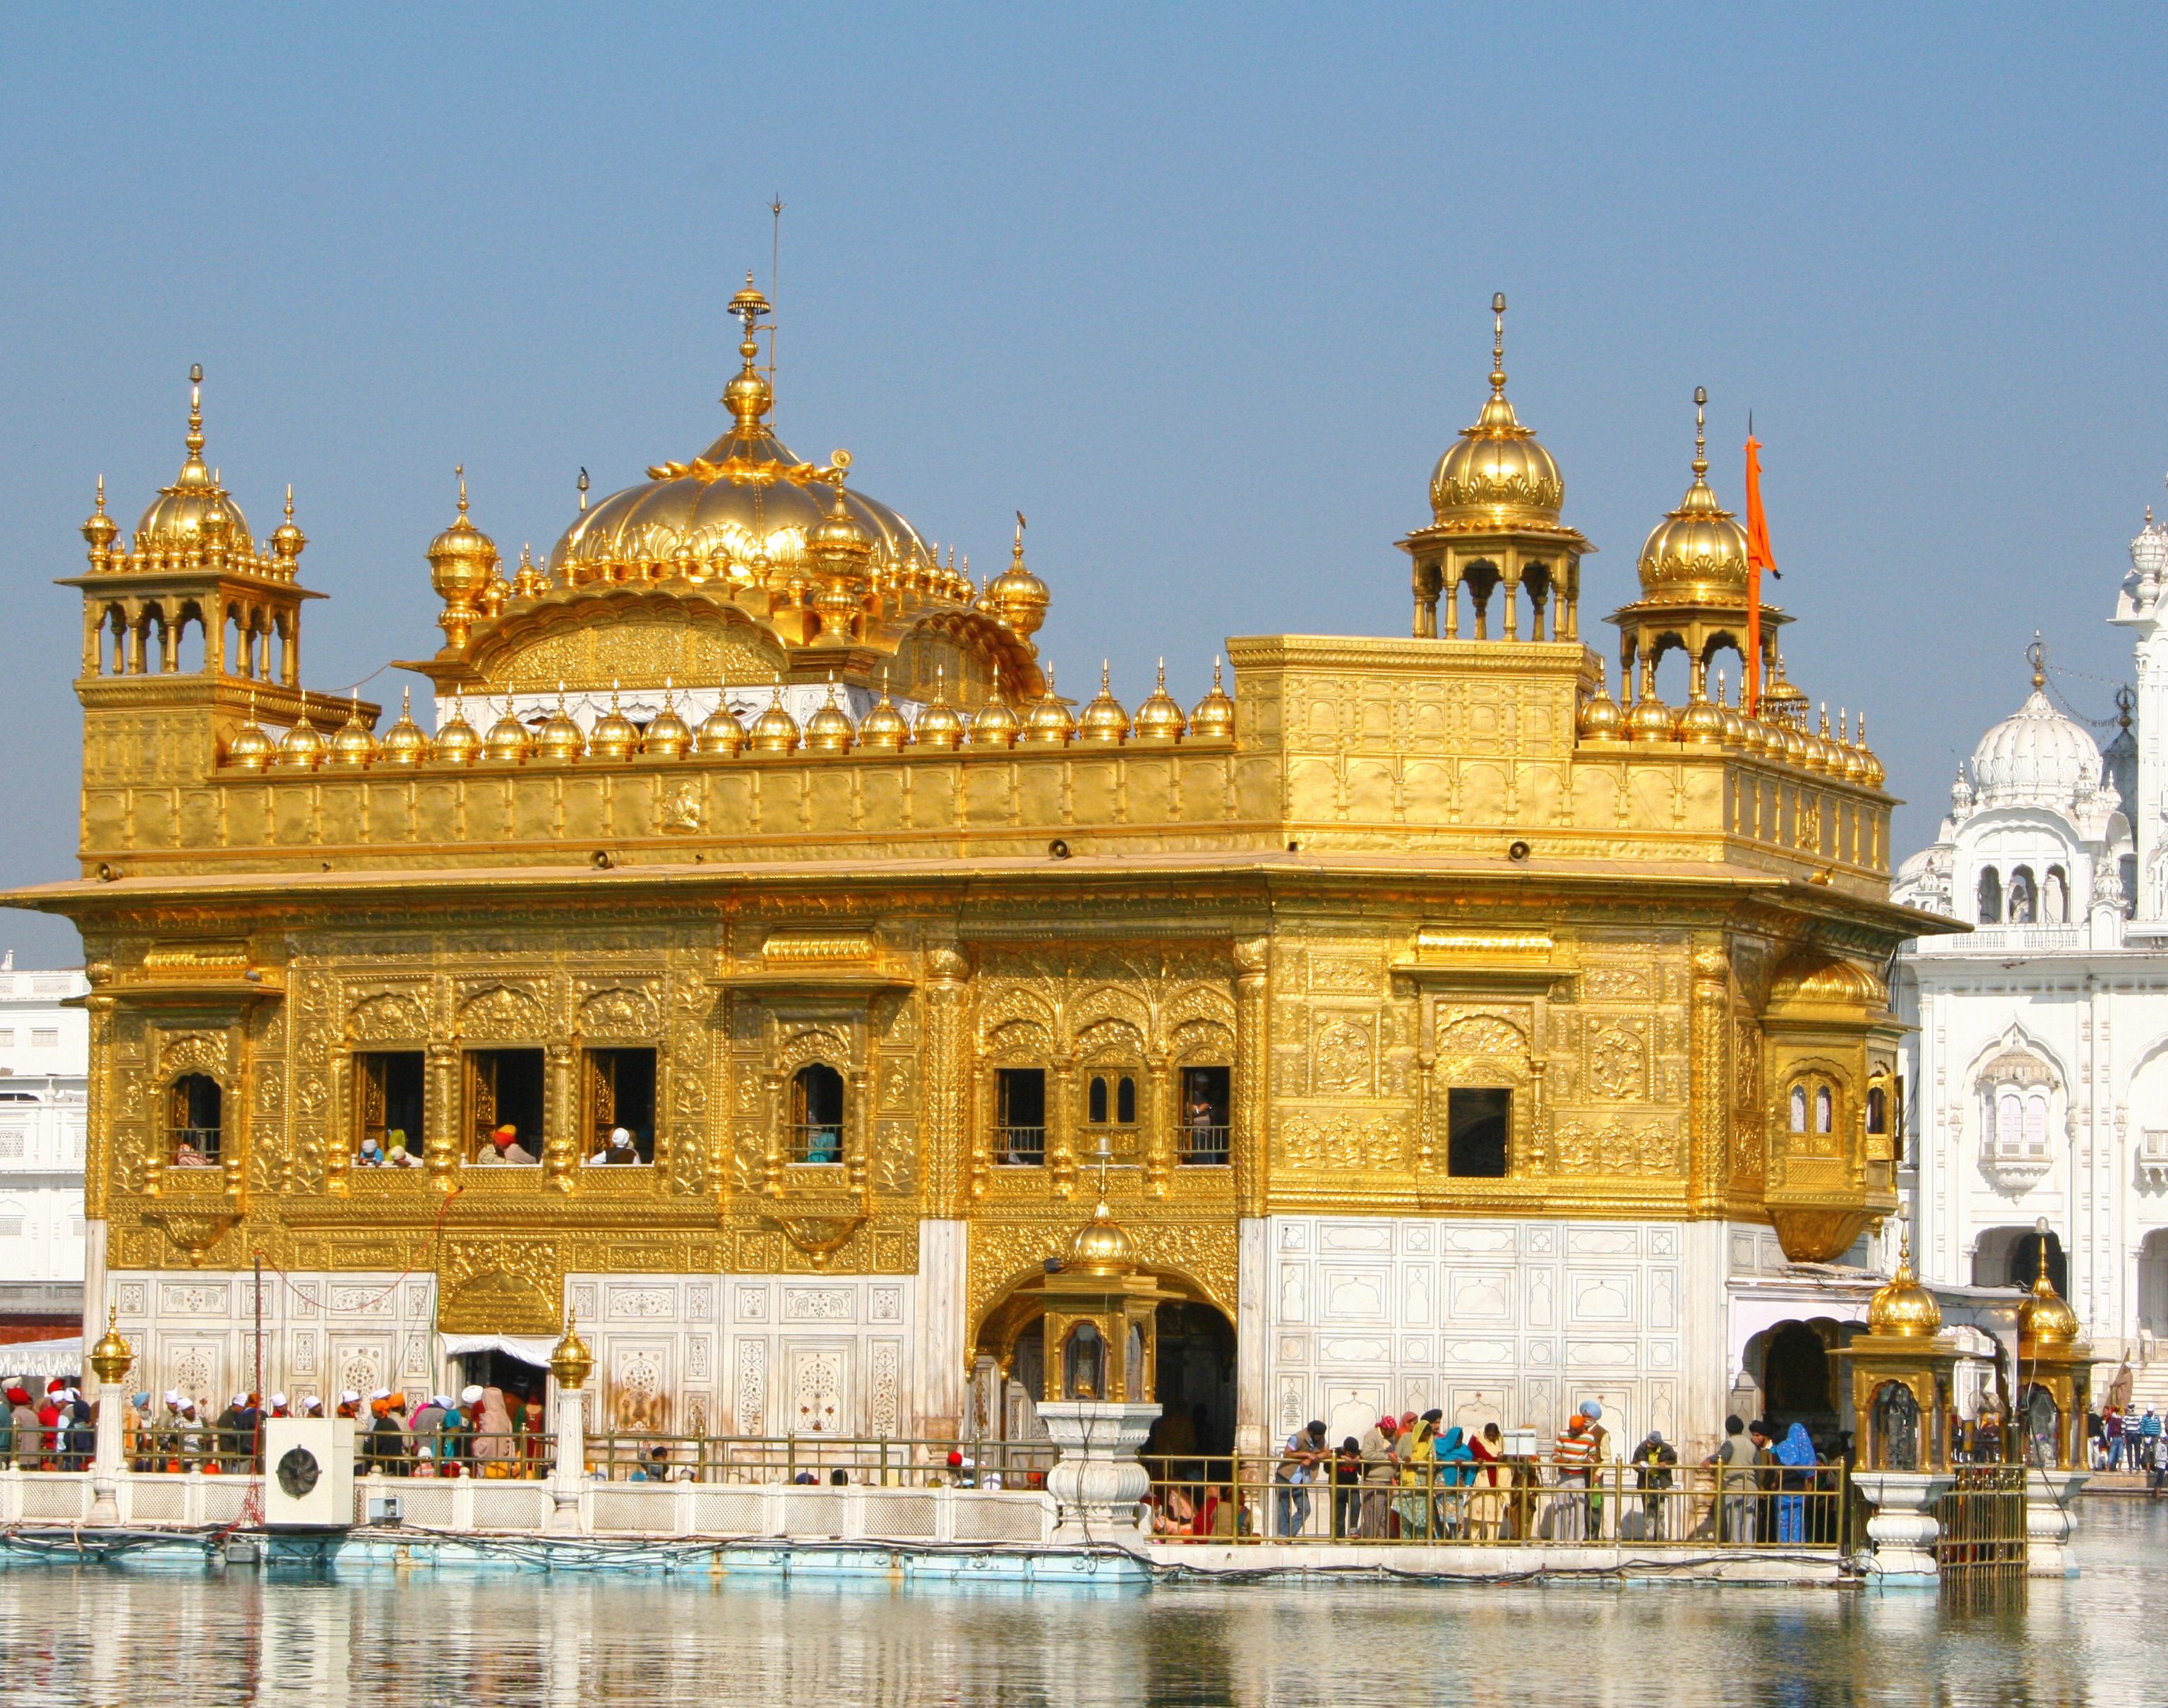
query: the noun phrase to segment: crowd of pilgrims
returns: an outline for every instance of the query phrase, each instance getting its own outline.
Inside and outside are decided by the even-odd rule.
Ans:
[[[455,1398],[442,1394],[426,1397],[410,1406],[405,1393],[380,1389],[369,1398],[358,1452],[358,1470],[397,1476],[517,1477],[542,1475],[546,1469],[550,1447],[542,1403],[493,1387],[469,1385]],[[341,1398],[339,1416],[359,1417],[361,1396],[350,1391]]]

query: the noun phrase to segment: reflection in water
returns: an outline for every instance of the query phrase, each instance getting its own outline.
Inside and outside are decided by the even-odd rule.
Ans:
[[[240,1702],[591,1707],[611,1704],[1241,1704],[1246,1708],[1444,1701],[1483,1708],[1560,1704],[2125,1703],[2154,1693],[2158,1656],[2146,1633],[2149,1566],[2168,1539],[2168,1510],[2139,1500],[2086,1502],[2079,1540],[2086,1578],[2039,1583],[2016,1606],[1969,1607],[1917,1593],[1676,1587],[1174,1587],[1151,1592],[912,1589],[697,1576],[645,1580],[382,1573],[338,1582],[221,1573],[11,1569],[0,1599],[0,1700],[8,1703]]]

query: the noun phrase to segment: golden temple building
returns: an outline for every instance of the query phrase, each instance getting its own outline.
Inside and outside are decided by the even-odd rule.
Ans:
[[[542,1376],[568,1309],[596,1355],[595,1424],[693,1435],[1028,1434],[1044,1375],[1035,1288],[1104,1196],[1154,1286],[1157,1396],[1213,1445],[1257,1451],[1315,1415],[1338,1436],[1390,1406],[1552,1429],[1583,1398],[1602,1398],[1617,1435],[1712,1440],[1726,1407],[1725,1288],[1745,1265],[1837,1257],[1893,1206],[1894,1022],[1879,971],[1921,917],[1887,902],[1890,800],[1862,732],[1810,718],[1760,616],[1772,685],[1756,717],[1727,702],[1713,661],[1746,644],[1746,540],[1695,458],[1686,495],[1648,537],[1618,626],[1621,704],[1582,629],[1592,546],[1565,521],[1560,470],[1507,400],[1501,312],[1487,400],[1437,463],[1419,525],[1397,542],[1413,568],[1410,636],[1236,636],[1203,702],[1059,695],[1039,650],[1052,598],[1018,533],[1008,567],[978,586],[895,511],[778,441],[757,340],[768,305],[748,283],[722,436],[574,516],[545,560],[507,565],[468,502],[427,549],[443,644],[415,661],[431,722],[303,687],[304,537],[292,514],[261,539],[205,458],[204,415],[192,400],[183,464],[130,530],[98,507],[82,528],[84,777],[79,874],[7,898],[77,924],[91,988],[88,1319],[115,1309],[146,1387],[224,1398],[263,1381],[295,1397]],[[1655,698],[1655,661],[1687,650],[1685,703]]]

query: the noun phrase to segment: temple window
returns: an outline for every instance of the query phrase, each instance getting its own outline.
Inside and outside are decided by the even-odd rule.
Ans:
[[[2043,887],[2042,901],[2042,919],[2043,923],[2053,925],[2065,924],[2069,918],[2069,893],[2067,874],[2060,865],[2048,867]]]
[[[188,1074],[177,1078],[167,1091],[167,1122],[170,1166],[179,1168],[216,1166],[221,1161],[222,1141],[222,1090],[215,1080],[203,1074]]]
[[[1804,1085],[1795,1085],[1791,1089],[1788,1100],[1789,1108],[1789,1129],[1793,1133],[1804,1134],[1808,1129],[1808,1094]]]
[[[2002,920],[2002,893],[1999,877],[1994,868],[1987,867],[1981,872],[1978,884],[1978,922],[1983,924],[1998,924]]]
[[[1138,1109],[1136,1079],[1133,1074],[1101,1073],[1090,1075],[1086,1090],[1087,1159],[1099,1154],[1124,1158],[1134,1149]]]
[[[540,1048],[505,1048],[469,1051],[465,1057],[465,1113],[468,1159],[478,1164],[539,1164],[543,1147],[545,1053]]]
[[[1189,1165],[1224,1165],[1230,1161],[1231,1098],[1231,1072],[1226,1066],[1185,1067],[1181,1072],[1181,1163]]]
[[[1815,1096],[1815,1131],[1819,1135],[1828,1135],[1833,1129],[1833,1100],[1830,1088],[1825,1085],[1816,1087]]]
[[[2020,866],[2013,870],[2010,880],[2007,895],[2007,920],[2011,925],[2032,925],[2038,918],[2035,878],[2029,867]]]
[[[843,1162],[844,1085],[842,1075],[832,1066],[816,1062],[800,1068],[790,1082],[789,1159],[793,1164],[831,1164]]]
[[[1499,1178],[1507,1175],[1512,1092],[1507,1089],[1453,1087],[1448,1091],[1448,1173],[1454,1177]]]
[[[996,1079],[996,1125],[993,1148],[996,1162],[1006,1165],[1037,1166],[1044,1164],[1046,1137],[1045,1069],[1035,1068],[997,1069]]]
[[[353,1056],[355,1162],[361,1166],[417,1167],[422,1163],[425,1134],[424,1117],[425,1057],[421,1051],[362,1052]]]
[[[1103,1391],[1105,1343],[1095,1325],[1087,1321],[1076,1323],[1063,1349],[1063,1398],[1071,1399],[1090,1399],[1100,1398]]]
[[[654,1161],[657,1053],[651,1048],[587,1049],[582,1057],[582,1142],[584,1159],[589,1164],[648,1164]]]

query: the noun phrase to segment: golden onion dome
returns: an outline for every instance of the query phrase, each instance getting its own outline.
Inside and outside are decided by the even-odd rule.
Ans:
[[[173,554],[221,547],[231,555],[252,555],[253,540],[244,516],[200,456],[205,442],[200,403],[201,367],[191,369],[191,399],[184,461],[173,485],[163,488],[140,518],[134,536],[136,551]]]
[[[1864,712],[1860,714],[1857,725],[1857,744],[1862,764],[1862,784],[1868,788],[1880,789],[1887,778],[1884,768],[1868,743]]]
[[[97,477],[94,510],[82,525],[81,531],[93,554],[101,554],[106,551],[119,532],[119,526],[106,512],[104,480],[102,474]]]
[[[1711,746],[1721,745],[1724,736],[1724,722],[1723,711],[1698,688],[1692,690],[1687,705],[1680,712],[1674,728],[1680,741],[1695,745]]]
[[[564,1334],[551,1353],[547,1367],[563,1391],[570,1392],[580,1391],[593,1368],[594,1360],[587,1345],[577,1332],[577,1313],[568,1313]]]
[[[1076,722],[1056,693],[1054,668],[1049,664],[1045,670],[1045,691],[1032,708],[1019,740],[1019,745],[1039,747],[1059,747],[1066,745],[1076,735]]]
[[[1807,762],[1809,769],[1825,775],[1841,775],[1842,766],[1841,753],[1831,736],[1826,707],[1825,703],[1820,708],[1819,733],[1810,729],[1804,734],[1808,748]]]
[[[700,724],[694,737],[694,753],[704,756],[735,756],[747,740],[746,729],[729,705],[726,682],[720,685],[716,708]]]
[[[473,765],[481,754],[481,737],[464,716],[463,694],[455,694],[452,719],[437,730],[433,744],[434,756],[438,761],[455,765]]]
[[[270,543],[274,555],[290,573],[308,543],[306,536],[294,521],[293,489],[290,482],[286,490],[283,520],[272,534]]]
[[[431,756],[431,742],[411,717],[411,689],[402,691],[402,704],[399,719],[385,732],[380,746],[379,762],[388,766],[411,766],[426,762]]]
[[[1847,714],[1841,707],[1835,740],[1837,761],[1844,780],[1856,786],[1863,786],[1866,772],[1864,757],[1858,747],[1846,737]]]
[[[1017,634],[1028,639],[1043,624],[1050,597],[1046,584],[1026,567],[1023,548],[1024,516],[1019,512],[1011,565],[990,584],[986,595],[996,615]]]
[[[890,700],[885,671],[881,695],[878,703],[858,724],[857,741],[860,748],[884,751],[899,751],[909,745],[912,736],[910,724]]]
[[[2065,1347],[2078,1339],[2084,1327],[2074,1310],[2054,1288],[2048,1271],[2048,1231],[2043,1227],[2037,1231],[2038,1254],[2038,1274],[2027,1298],[2018,1308],[2017,1318],[2021,1346]]]
[[[938,671],[934,700],[922,707],[914,725],[913,738],[916,746],[939,751],[953,751],[962,745],[965,731],[963,718],[947,703],[945,692],[945,666]]]
[[[1134,1244],[1125,1229],[1113,1221],[1103,1199],[1097,1203],[1092,1220],[1073,1236],[1063,1271],[1111,1278],[1134,1273],[1137,1266]]]
[[[1236,708],[1234,700],[1225,693],[1222,682],[1221,659],[1215,655],[1212,687],[1191,713],[1189,722],[1191,737],[1197,740],[1229,740],[1234,735]]]
[[[539,597],[550,588],[548,579],[533,560],[530,544],[523,544],[521,560],[511,588],[513,597],[523,599],[532,599]]]
[[[556,707],[536,734],[535,750],[537,758],[555,762],[570,762],[580,759],[586,750],[587,740],[578,724],[570,717],[566,708],[565,683],[561,679]]]
[[[290,770],[313,769],[322,763],[327,755],[328,745],[324,736],[313,727],[305,703],[299,720],[281,737],[273,763],[274,768]]]
[[[805,725],[804,745],[810,752],[845,752],[853,745],[857,729],[847,709],[838,703],[835,679],[831,676],[826,701],[816,710]]]
[[[1747,752],[1756,757],[1772,760],[1781,756],[1781,742],[1770,725],[1763,719],[1749,713],[1742,712],[1740,715],[1744,730],[1744,745]]]
[[[1657,742],[1675,740],[1676,734],[1676,718],[1671,708],[1655,694],[1652,688],[1646,688],[1634,702],[1625,719],[1624,735],[1629,741]]]
[[[666,676],[664,706],[649,722],[643,735],[642,751],[650,756],[671,759],[681,758],[693,746],[693,734],[677,711],[674,701],[674,686],[671,679]]]
[[[815,554],[848,558],[869,551],[873,543],[870,535],[852,517],[844,499],[842,469],[838,469],[832,481],[833,494],[829,510],[810,538]]]
[[[357,690],[353,692],[349,718],[331,737],[326,762],[330,766],[343,768],[364,768],[377,758],[378,745],[370,724],[361,719]]]
[[[1600,656],[1597,660],[1597,683],[1593,692],[1581,703],[1577,718],[1576,734],[1581,740],[1593,741],[1618,741],[1624,739],[1624,713],[1608,694],[1603,662]]]
[[[493,581],[501,560],[494,542],[474,526],[468,515],[469,501],[462,464],[458,471],[459,490],[457,514],[453,523],[432,541],[425,554],[432,567],[432,586],[447,602],[479,603]]]
[[[975,747],[1007,748],[1014,745],[1023,730],[1022,720],[1007,703],[1002,693],[998,663],[996,664],[990,696],[969,723],[966,740]]]
[[[1164,681],[1164,658],[1159,659],[1155,690],[1138,708],[1134,722],[1133,740],[1151,745],[1168,745],[1178,740],[1186,731],[1186,721],[1178,703],[1166,692]]]
[[[621,761],[629,757],[638,747],[641,735],[637,726],[624,715],[619,702],[618,682],[613,679],[609,708],[597,722],[588,739],[588,751],[594,758],[605,761]]]
[[[769,305],[749,282],[729,308],[744,324],[741,369],[722,398],[734,416],[730,428],[691,461],[662,464],[648,469],[650,479],[582,510],[553,549],[548,560],[552,576],[577,586],[609,565],[683,562],[681,552],[719,571],[731,566],[752,581],[786,580],[811,562],[821,532],[839,512],[863,541],[853,551],[867,551],[885,570],[937,577],[939,567],[912,526],[895,511],[855,490],[827,489],[850,459],[839,454],[825,467],[800,461],[775,435],[767,420],[774,401],[768,381],[758,370],[756,335]]]
[[[1116,745],[1127,739],[1131,727],[1127,712],[1111,694],[1109,664],[1103,660],[1102,686],[1097,696],[1086,706],[1079,721],[1078,741],[1092,745]]]
[[[1692,480],[1681,502],[1646,538],[1639,562],[1639,578],[1645,598],[1736,605],[1746,599],[1748,581],[1747,538],[1745,528],[1720,504],[1708,483],[1704,412],[1706,391],[1696,389],[1697,427]]]
[[[1537,441],[1533,431],[1521,425],[1506,394],[1502,352],[1503,294],[1494,295],[1495,336],[1491,393],[1475,422],[1463,431],[1437,463],[1430,483],[1434,522],[1440,526],[1493,528],[1530,522],[1556,525],[1563,503],[1563,480],[1554,459]]]
[[[91,1348],[88,1363],[102,1385],[119,1384],[133,1363],[134,1351],[117,1330],[117,1306],[109,1308],[108,1329]]]
[[[798,747],[800,734],[799,726],[784,706],[779,681],[775,686],[771,705],[757,717],[749,733],[749,745],[753,751],[763,753],[788,753]]]
[[[251,690],[247,720],[236,733],[227,747],[227,763],[237,770],[260,772],[268,766],[277,752],[277,744],[257,721],[255,695]]]
[[[1942,1313],[1932,1294],[1920,1284],[1912,1271],[1908,1237],[1900,1244],[1900,1263],[1896,1273],[1871,1297],[1868,1312],[1868,1329],[1873,1334],[1910,1339],[1932,1339],[1942,1327]]]
[[[1749,745],[1748,720],[1729,703],[1727,685],[1723,672],[1719,672],[1716,703],[1723,720],[1722,740],[1726,745],[1737,749],[1744,749]]]
[[[533,751],[533,734],[515,713],[511,695],[507,693],[501,717],[493,724],[485,737],[481,757],[486,762],[518,764],[523,762]]]

